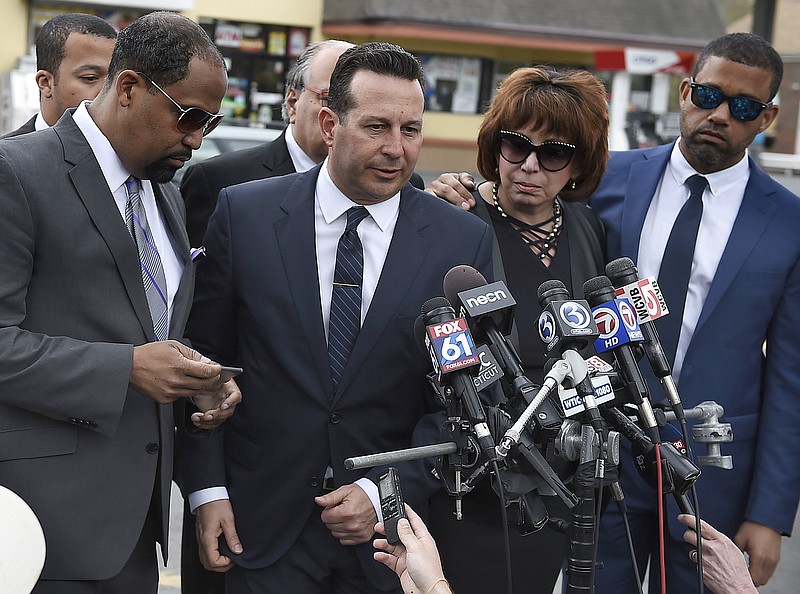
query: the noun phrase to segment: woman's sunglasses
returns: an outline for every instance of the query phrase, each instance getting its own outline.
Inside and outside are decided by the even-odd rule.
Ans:
[[[192,107],[185,109],[180,105],[156,83],[147,75],[141,72],[136,73],[143,77],[173,103],[177,109],[181,112],[177,122],[177,127],[179,131],[185,134],[190,134],[202,128],[202,134],[205,136],[218,126],[225,114],[212,114],[198,107]]]
[[[538,145],[533,144],[526,136],[512,131],[501,130],[499,134],[500,138],[500,155],[508,162],[512,164],[519,164],[527,160],[531,153],[535,153],[539,164],[544,170],[551,172],[557,172],[565,168],[570,162],[576,150],[576,146],[558,141],[546,141]]]
[[[727,101],[731,116],[741,121],[746,122],[752,121],[758,117],[763,110],[773,105],[773,103],[764,103],[748,97],[740,96],[731,97],[724,94],[717,88],[697,83],[690,79],[691,95],[691,100],[694,105],[702,109],[715,109],[725,101]]]

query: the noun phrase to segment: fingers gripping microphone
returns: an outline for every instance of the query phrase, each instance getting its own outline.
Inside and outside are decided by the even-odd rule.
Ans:
[[[496,460],[495,446],[487,424],[486,417],[472,378],[471,370],[478,371],[480,361],[468,327],[464,318],[457,318],[448,300],[442,297],[436,297],[425,302],[422,307],[423,322],[426,328],[425,342],[440,383],[452,388],[462,403],[478,440],[479,445],[489,460]]]
[[[623,257],[614,260],[606,265],[606,274],[616,288],[617,296],[622,295],[628,297],[637,312],[644,339],[644,349],[654,373],[660,380],[669,401],[678,420],[682,422],[685,417],[681,401],[672,373],[670,363],[661,345],[656,327],[650,314],[650,310],[654,310],[656,316],[660,317],[662,309],[659,293],[650,290],[654,282],[648,279],[640,282],[637,269],[631,258]],[[653,307],[647,307],[649,302]]]
[[[585,282],[583,286],[584,294],[590,306],[600,334],[599,338],[595,341],[595,348],[598,353],[612,351],[617,362],[619,370],[631,399],[638,409],[641,421],[646,428],[651,440],[657,443],[660,439],[657,424],[650,401],[647,385],[640,371],[630,343],[641,342],[643,339],[633,307],[627,299],[615,299],[615,290],[607,276],[599,276]]]

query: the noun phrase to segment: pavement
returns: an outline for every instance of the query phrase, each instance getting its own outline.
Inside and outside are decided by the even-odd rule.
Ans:
[[[775,575],[768,584],[759,589],[760,594],[796,594],[800,589],[800,513],[795,522],[794,532],[798,537],[782,539],[782,558]],[[182,498],[177,488],[173,484],[171,521],[170,532],[170,553],[169,566],[161,568],[159,594],[181,594],[180,581],[180,541],[182,514]],[[774,172],[773,177],[796,194],[800,195],[800,176],[793,176]],[[429,183],[437,176],[431,173],[422,177]],[[560,586],[556,587],[555,594],[560,593]]]

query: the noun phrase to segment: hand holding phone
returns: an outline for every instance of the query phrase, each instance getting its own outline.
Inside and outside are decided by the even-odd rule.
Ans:
[[[400,487],[399,476],[394,467],[389,467],[385,473],[380,476],[378,485],[381,508],[387,541],[391,544],[395,544],[400,542],[397,530],[398,521],[402,518],[406,518],[405,507]]]
[[[221,370],[220,375],[223,383],[242,373],[243,369],[239,367],[221,366]]]

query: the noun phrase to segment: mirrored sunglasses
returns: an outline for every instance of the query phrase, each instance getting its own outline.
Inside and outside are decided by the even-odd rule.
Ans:
[[[569,164],[576,150],[577,146],[559,141],[546,141],[538,145],[533,144],[527,137],[516,132],[501,130],[500,134],[500,154],[508,163],[519,164],[525,161],[531,153],[535,153],[539,164],[545,171],[554,172],[562,170]]]
[[[694,105],[702,109],[715,109],[724,102],[727,102],[731,116],[741,121],[746,122],[752,121],[757,118],[763,110],[773,105],[773,103],[764,103],[748,97],[740,96],[731,97],[724,94],[717,88],[697,83],[690,79],[691,95],[691,100]]]
[[[176,108],[181,112],[177,122],[177,127],[179,131],[185,134],[190,134],[202,128],[203,137],[216,128],[223,119],[224,115],[220,113],[212,114],[201,108],[197,107],[184,108],[180,105],[165,91],[147,75],[141,72],[136,73],[143,77],[173,103]]]

